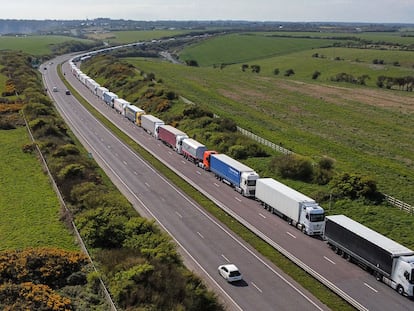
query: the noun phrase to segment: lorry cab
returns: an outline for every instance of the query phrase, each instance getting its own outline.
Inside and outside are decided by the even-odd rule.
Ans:
[[[177,135],[176,142],[176,144],[175,149],[178,154],[181,154],[182,152],[182,143],[184,139],[188,139],[188,136],[186,135]]]
[[[210,156],[213,154],[217,154],[217,152],[212,150],[207,150],[206,152],[205,150],[203,157],[203,161],[201,162],[199,162],[199,166],[205,170],[208,171],[210,171]]]
[[[402,256],[395,258],[394,263],[394,268],[391,275],[391,284],[388,284],[392,287],[401,295],[406,295],[413,298],[414,292],[413,294],[414,288],[413,290],[414,284],[414,255],[410,256]],[[386,279],[384,279],[384,283],[388,283]]]
[[[301,212],[300,219],[299,223],[301,223],[303,232],[309,235],[321,235],[324,233],[325,225],[325,213],[323,209],[317,203],[311,202],[313,203],[307,203],[302,206]]]
[[[247,197],[255,197],[256,187],[256,182],[259,177],[259,175],[255,172],[243,172],[241,175],[241,181],[240,186],[242,195],[243,195]]]

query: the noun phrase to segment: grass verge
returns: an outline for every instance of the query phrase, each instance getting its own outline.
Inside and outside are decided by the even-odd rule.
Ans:
[[[0,130],[0,171],[0,237],[0,251],[11,249],[23,249],[29,247],[57,247],[69,250],[79,250],[72,235],[59,219],[60,204],[57,197],[50,184],[48,178],[43,172],[38,160],[33,153],[25,153],[21,150],[23,145],[32,143],[29,139],[25,127],[12,130]]]

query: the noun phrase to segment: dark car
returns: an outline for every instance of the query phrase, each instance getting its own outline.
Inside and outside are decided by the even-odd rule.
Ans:
[[[65,93],[66,95],[70,95],[72,93],[68,90],[66,90]]]

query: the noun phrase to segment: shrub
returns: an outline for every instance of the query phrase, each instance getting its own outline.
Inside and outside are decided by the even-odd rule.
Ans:
[[[276,166],[280,174],[284,178],[289,178],[297,180],[308,181],[312,180],[313,174],[313,169],[312,164],[310,160],[304,157],[296,155],[291,154],[289,155],[284,155],[276,158],[272,161],[274,166]]]
[[[346,197],[354,200],[361,198],[370,200],[377,203],[381,202],[384,198],[382,194],[378,192],[376,182],[371,178],[362,176],[358,174],[352,174],[344,173],[339,176],[332,181],[332,191],[333,195],[337,197],[342,198]]]

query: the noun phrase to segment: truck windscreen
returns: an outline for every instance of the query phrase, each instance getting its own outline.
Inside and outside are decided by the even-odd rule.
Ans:
[[[256,180],[248,180],[247,183],[248,186],[255,186],[256,184]]]
[[[414,269],[412,269],[411,272],[410,277],[411,275],[409,282],[410,284],[414,284]]]
[[[310,214],[310,222],[319,222],[324,221],[325,217],[325,214]]]

